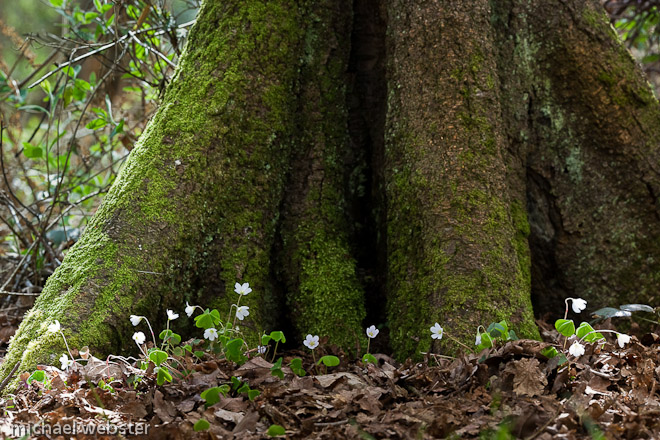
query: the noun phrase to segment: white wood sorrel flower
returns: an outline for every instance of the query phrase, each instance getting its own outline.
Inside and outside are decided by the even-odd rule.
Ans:
[[[133,326],[137,326],[143,318],[142,316],[132,315],[130,316],[130,320]]]
[[[438,339],[438,340],[442,339],[443,333],[443,328],[436,322],[434,326],[430,328],[432,335],[431,335],[433,339]]]
[[[61,369],[63,370],[67,370],[69,366],[70,366],[74,363],[73,362],[69,357],[67,354],[63,354],[59,359],[61,363]]]
[[[378,335],[379,331],[374,325],[371,325],[370,327],[366,329],[366,333],[368,337],[372,339],[376,337]]]
[[[236,316],[239,320],[243,320],[245,317],[249,315],[249,307],[247,306],[241,306],[237,308],[236,312]]]
[[[630,335],[618,333],[620,334],[617,334],[617,342],[621,349],[622,348],[623,348],[625,344],[629,343],[631,339]]]
[[[58,320],[55,320],[53,323],[48,326],[48,331],[51,332],[55,332],[53,333],[59,332],[61,328],[60,324]]]
[[[248,294],[253,290],[249,287],[249,283],[239,284],[240,283],[235,283],[235,292],[239,294],[240,295],[246,295]]]
[[[303,342],[304,345],[310,349],[313,350],[319,345],[319,337],[318,335],[314,335],[308,334]]]
[[[135,332],[132,337],[135,342],[139,345],[141,345],[145,342],[146,338],[143,332]]]
[[[585,309],[587,305],[587,301],[583,299],[579,298],[567,298],[570,299],[572,304],[572,308],[575,313],[580,313]]]
[[[578,357],[584,354],[585,352],[584,346],[579,343],[579,342],[576,341],[570,346],[569,350],[569,354],[574,355],[572,356]]]
[[[214,328],[209,328],[205,330],[204,334],[204,338],[210,340],[208,341],[212,341],[218,338],[218,334],[216,329]]]
[[[190,317],[191,317],[195,309],[195,306],[191,306],[187,301],[186,304],[185,312],[189,318]]]
[[[174,320],[178,318],[179,316],[179,314],[178,314],[173,311],[169,309],[167,309],[167,312],[168,320]]]

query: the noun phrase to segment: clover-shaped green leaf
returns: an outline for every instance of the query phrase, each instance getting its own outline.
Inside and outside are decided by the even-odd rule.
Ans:
[[[559,333],[566,337],[574,336],[575,332],[575,326],[573,320],[559,319],[555,322],[555,327]]]
[[[290,361],[290,367],[294,373],[295,374],[300,377],[306,376],[306,372],[302,366],[302,359],[298,358],[295,358]]]
[[[168,357],[167,353],[161,350],[155,349],[156,350],[152,350],[149,354],[149,360],[153,362],[156,366],[160,366]]]
[[[338,357],[330,355],[326,355],[321,357],[317,363],[319,366],[322,362],[326,367],[331,367],[339,365],[340,361]]]

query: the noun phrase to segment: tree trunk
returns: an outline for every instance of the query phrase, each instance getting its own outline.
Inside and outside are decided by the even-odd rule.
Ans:
[[[500,97],[500,82],[497,71],[496,44],[488,1],[454,2],[410,2],[402,0],[389,2],[389,90],[385,160],[386,176],[389,319],[392,330],[391,343],[396,352],[410,354],[431,349],[429,326],[438,321],[449,334],[473,344],[477,326],[504,319],[510,320],[521,337],[539,337],[530,308],[530,261],[527,240],[529,230],[524,205],[524,181],[508,170],[514,162],[507,148]]]
[[[619,41],[604,12],[597,2],[540,0],[527,7],[522,4],[507,16],[511,18],[509,26],[519,31],[519,42],[515,50],[519,57],[519,75],[528,77],[527,100],[518,110],[525,114],[528,125],[517,132],[527,146],[528,209],[532,232],[530,242],[534,264],[533,297],[537,310],[562,310],[564,298],[579,296],[589,301],[596,308],[635,302],[656,305],[660,269],[660,213],[658,204],[660,193],[660,108],[650,86],[629,52]]]
[[[180,308],[187,301],[227,312],[238,296],[232,291],[235,282],[249,282],[255,291],[241,302],[250,307],[250,316],[240,324],[253,344],[262,330],[275,327],[280,302],[272,275],[271,253],[297,125],[298,72],[305,52],[309,13],[291,2],[205,1],[175,76],[167,90],[161,107],[149,124],[110,191],[82,237],[47,284],[33,309],[27,314],[12,343],[0,373],[5,376],[19,359],[22,371],[32,368],[38,363],[52,363],[65,348],[59,335],[44,331],[55,319],[60,321],[71,347],[89,346],[102,352],[116,352],[131,346],[132,328],[127,318],[131,314],[148,316],[157,329],[163,322],[165,307]]]
[[[227,312],[235,301],[234,282],[249,282],[254,292],[241,300],[251,313],[240,325],[252,345],[263,330],[284,329],[296,338],[314,332],[352,352],[364,342],[364,323],[389,328],[391,348],[398,357],[415,356],[421,351],[456,351],[458,347],[445,339],[433,344],[429,328],[436,320],[453,336],[471,346],[477,326],[506,319],[521,337],[538,337],[532,314],[530,291],[539,313],[551,309],[558,317],[565,295],[582,296],[591,301],[651,301],[660,262],[660,216],[657,210],[659,105],[627,52],[623,49],[594,1],[573,0],[443,1],[237,1],[205,1],[174,78],[154,119],[150,122],[98,212],[23,321],[0,370],[5,378],[20,359],[22,372],[40,363],[52,363],[65,349],[60,337],[45,330],[55,319],[61,322],[71,347],[88,345],[99,352],[117,352],[131,346],[129,314],[147,315],[158,329],[164,322],[164,308],[181,309],[186,301]]]
[[[300,99],[297,111],[297,134],[294,139],[294,153],[282,213],[282,250],[279,261],[286,288],[287,313],[297,336],[313,333],[328,336],[332,343],[355,350],[365,338],[361,329],[362,321],[365,316],[364,293],[357,274],[357,263],[349,246],[350,232],[344,181],[345,157],[350,154],[346,102],[347,68],[349,59],[352,16],[350,4],[342,2],[312,2],[314,6],[310,16],[315,17],[305,35],[306,46],[300,76]]]

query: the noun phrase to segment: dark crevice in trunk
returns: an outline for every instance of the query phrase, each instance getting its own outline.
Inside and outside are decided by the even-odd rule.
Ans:
[[[386,269],[385,250],[384,205],[381,174],[384,148],[384,127],[386,111],[385,47],[386,17],[385,5],[379,0],[354,0],[354,18],[349,66],[349,86],[347,96],[347,105],[349,112],[349,129],[352,147],[350,157],[346,157],[349,173],[346,177],[348,192],[348,204],[353,220],[352,241],[359,268],[359,274],[365,288],[367,312],[366,325],[381,325],[385,320],[385,277]]]
[[[522,192],[514,192],[513,196],[521,199],[526,205],[527,218],[530,228],[528,243],[530,250],[531,297],[535,314],[538,318],[547,312],[563,308],[563,304],[556,303],[556,299],[566,297],[571,291],[560,269],[556,256],[558,241],[565,235],[559,210],[548,179],[537,171],[537,162],[543,160],[538,145],[546,145],[539,132],[551,126],[552,122],[546,113],[541,111],[536,89],[534,73],[525,68],[525,52],[518,46],[528,38],[528,24],[521,13],[521,5],[515,1],[491,1],[492,22],[496,34],[498,49],[498,67],[500,75],[503,116],[508,132],[508,151],[513,159],[510,163],[510,176],[515,176],[510,188],[522,185]],[[510,75],[514,70],[520,70],[524,74]],[[520,172],[512,168],[522,167]]]
[[[531,167],[527,167],[527,209],[530,228],[529,244],[531,255],[532,301],[534,309],[537,315],[541,315],[545,312],[561,310],[562,305],[553,300],[570,296],[571,289],[564,285],[566,281],[562,280],[561,271],[555,257],[558,239],[563,234],[561,223],[560,214],[551,195],[550,185],[544,177],[534,171]]]

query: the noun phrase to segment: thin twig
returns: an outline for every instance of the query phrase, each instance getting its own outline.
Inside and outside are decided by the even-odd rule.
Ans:
[[[138,39],[132,31],[129,31],[129,34],[133,40],[148,51],[150,51],[154,53],[159,57],[162,59],[169,65],[173,68],[176,68],[176,64],[174,63],[163,54],[159,51],[153,48],[146,45],[140,40]]]
[[[2,391],[7,385],[14,375],[18,369],[21,363],[21,360],[18,360],[18,361],[13,368],[9,374],[0,384],[0,391]]]
[[[53,50],[43,63],[41,64],[34,70],[24,79],[16,86],[20,89],[24,87],[26,83],[30,81],[40,71],[52,61],[59,52],[58,50]]]
[[[24,262],[26,261],[29,256],[32,249],[32,248],[39,242],[35,240],[30,246],[25,253],[23,257],[12,273],[7,279],[4,284],[0,287],[0,291],[4,291],[7,287],[11,281],[18,272],[18,270],[22,267]]]
[[[322,422],[314,423],[315,426],[321,427],[338,426],[348,423],[349,421],[348,419],[344,419],[346,420],[342,420],[333,422]]]
[[[26,296],[38,296],[41,294],[39,293],[29,293],[19,292],[15,292],[0,290],[0,295],[7,295]]]
[[[55,69],[49,72],[28,86],[28,89],[32,88],[39,84],[46,79],[70,65],[76,63],[115,46],[124,41],[133,35],[155,30],[152,28],[129,33],[110,43],[104,45],[94,50],[88,52],[60,65]],[[196,20],[193,20],[182,24],[176,27],[178,28],[184,28],[193,25]],[[154,36],[162,35],[167,32],[164,29],[155,33]]]

